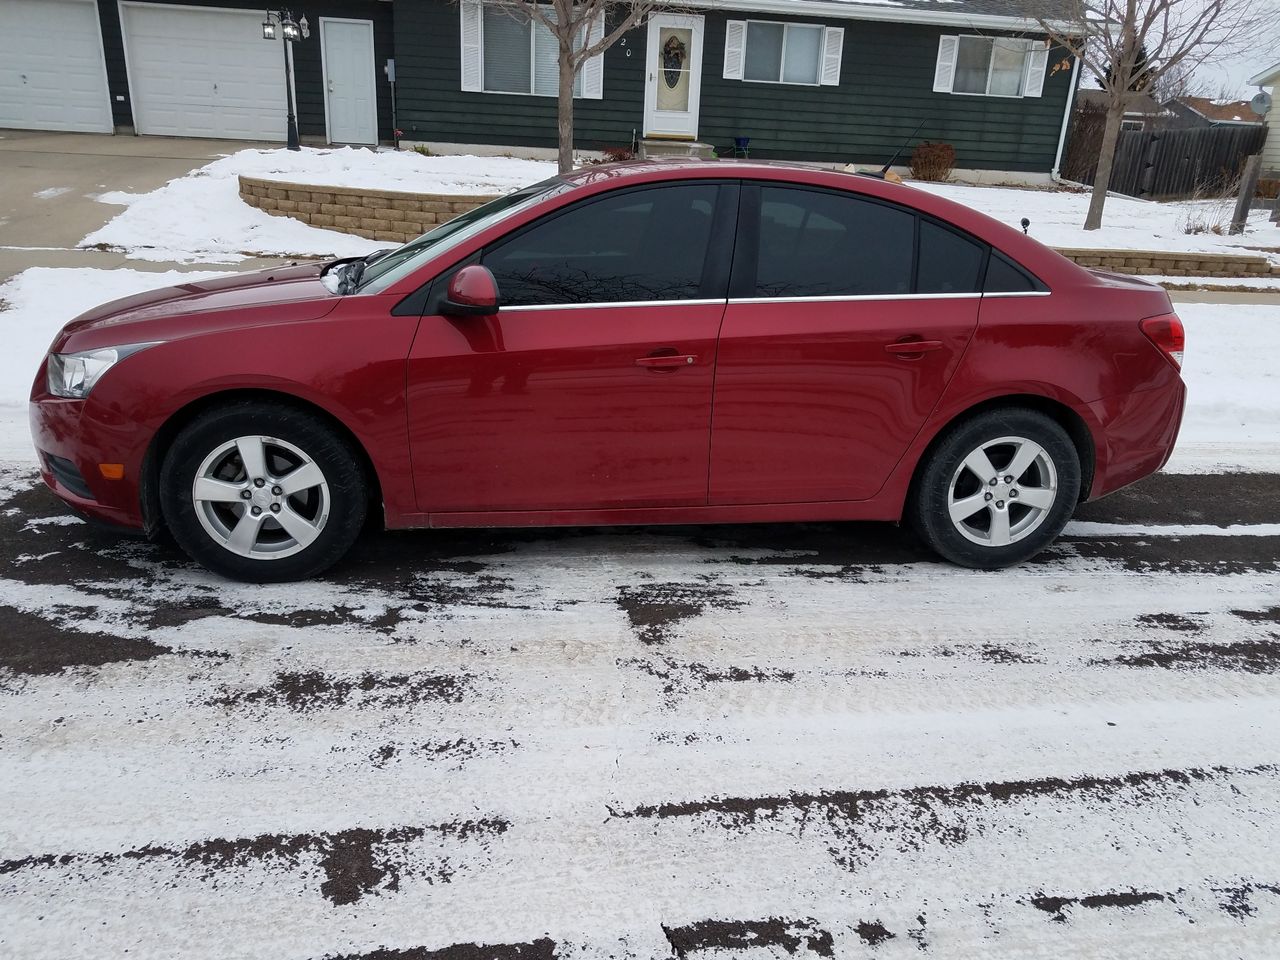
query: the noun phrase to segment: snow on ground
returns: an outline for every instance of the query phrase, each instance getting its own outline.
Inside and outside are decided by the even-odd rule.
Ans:
[[[257,588],[205,575],[169,547],[113,538],[65,518],[48,496],[32,489],[0,509],[0,810],[0,955],[23,957],[521,960],[763,960],[767,958],[1112,958],[1272,960],[1280,930],[1280,643],[1276,640],[1280,537],[1268,536],[1068,536],[1037,562],[994,574],[933,563],[903,532],[881,525],[809,524],[627,530],[433,531],[365,537],[349,562],[320,582]],[[1092,514],[1124,523],[1158,503],[1159,522],[1280,520],[1277,478],[1251,478],[1249,515],[1228,478],[1164,477],[1145,494],[1098,503]]]
[[[5,345],[0,354],[0,461],[35,462],[27,427],[26,403],[33,380],[56,333],[79,314],[102,303],[147,290],[224,275],[216,272],[146,272],[127,269],[61,268],[29,268],[0,286],[0,341]]]
[[[104,245],[125,250],[134,258],[156,261],[232,263],[252,254],[361,256],[385,245],[338,232],[312,227],[291,218],[273,216],[243,203],[239,196],[237,177],[243,175],[313,184],[453,194],[501,194],[555,174],[555,164],[536,161],[465,156],[425,157],[411,151],[375,151],[347,147],[338,149],[304,148],[300,151],[249,149],[224,157],[145,195],[111,192],[98,195],[100,202],[126,205],[128,209],[82,241],[81,246]]]
[[[1246,232],[1235,237],[1208,233],[1187,234],[1184,229],[1192,222],[1227,227],[1235,201],[1209,200],[1154,203],[1121,196],[1109,196],[1104,209],[1102,229],[1087,232],[1082,228],[1089,201],[1089,194],[1057,190],[1041,190],[911,182],[911,186],[960,202],[1016,227],[1024,216],[1030,220],[1029,234],[1041,242],[1054,247],[1066,247],[1261,254],[1254,247],[1280,247],[1280,225],[1268,223],[1269,211],[1259,210],[1252,213]],[[1272,260],[1280,265],[1280,256],[1272,254]]]

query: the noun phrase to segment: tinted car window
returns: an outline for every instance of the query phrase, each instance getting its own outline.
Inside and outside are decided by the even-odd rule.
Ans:
[[[766,186],[761,188],[759,259],[756,276],[756,296],[771,297],[904,294],[910,292],[913,251],[914,215],[906,211],[859,198],[832,193]]]
[[[697,298],[709,241],[717,187],[712,184],[685,184],[627,192],[588,202],[562,213],[486,250],[482,261],[495,275],[503,306],[689,299]]]
[[[1041,288],[1035,280],[1001,254],[993,252],[988,267],[983,292],[1030,292]]]
[[[920,224],[917,293],[968,293],[978,291],[984,248],[977,242],[922,218]]]

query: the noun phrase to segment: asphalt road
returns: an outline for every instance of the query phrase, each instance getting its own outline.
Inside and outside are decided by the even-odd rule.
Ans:
[[[1104,533],[1067,537],[1037,561],[1003,573],[973,573],[934,562],[906,533],[885,525],[823,524],[720,527],[370,534],[325,582],[268,588],[230,584],[198,571],[171,547],[109,537],[70,520],[46,492],[11,474],[0,522],[0,956],[363,958],[370,960],[559,957],[1274,957],[1280,911],[1280,475],[1157,476],[1078,513]],[[1171,523],[1224,528],[1186,537],[1160,533]]]

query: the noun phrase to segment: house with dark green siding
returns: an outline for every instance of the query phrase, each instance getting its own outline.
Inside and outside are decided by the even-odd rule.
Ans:
[[[24,81],[0,87],[0,126],[267,141],[285,138],[286,89],[292,94],[303,142],[370,145],[389,142],[399,127],[403,140],[449,151],[551,153],[556,143],[557,54],[549,30],[478,0],[295,0],[293,14],[308,21],[306,35],[287,43],[264,27],[265,9],[250,0],[2,0],[0,15],[8,68]],[[1065,50],[1052,47],[1025,16],[1025,3],[1059,0],[691,0],[649,19],[585,65],[575,82],[575,147],[580,150],[642,147],[644,152],[748,152],[751,157],[881,165],[910,139],[952,143],[959,169],[1045,178],[1059,163],[1078,71]],[[607,27],[593,23],[588,43]]]
[[[724,156],[743,143],[752,158],[883,164],[910,138],[949,142],[957,151],[957,168],[1046,175],[1057,168],[1078,71],[1067,51],[1051,46],[1019,12],[1018,0],[728,0],[696,13],[656,14],[584,67],[575,85],[575,147],[586,150],[690,142],[709,144]],[[394,6],[398,123],[406,140],[448,150],[466,147],[554,148],[556,141],[555,45],[548,31],[479,0],[399,0]]]

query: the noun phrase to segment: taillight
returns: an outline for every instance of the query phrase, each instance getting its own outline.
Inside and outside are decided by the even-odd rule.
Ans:
[[[1171,361],[1178,369],[1182,366],[1185,342],[1185,336],[1182,322],[1176,314],[1171,313],[1141,320],[1140,326],[1143,332]]]

